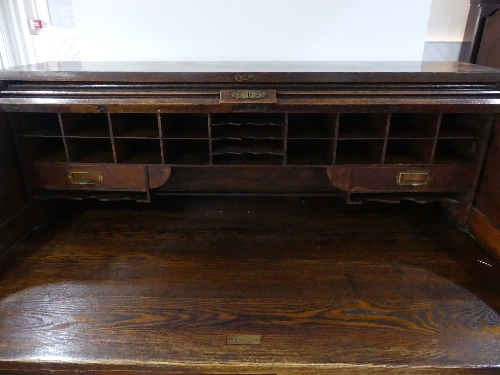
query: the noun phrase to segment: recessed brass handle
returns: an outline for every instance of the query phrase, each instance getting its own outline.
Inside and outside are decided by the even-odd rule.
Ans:
[[[102,173],[99,171],[73,171],[69,173],[69,178],[71,183],[77,185],[96,185],[94,184],[102,183],[104,179]]]
[[[430,181],[430,171],[404,171],[398,173],[397,180],[397,185],[406,185],[417,186],[428,185]]]

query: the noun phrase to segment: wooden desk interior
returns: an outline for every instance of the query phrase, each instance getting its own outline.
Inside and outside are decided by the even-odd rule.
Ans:
[[[255,197],[164,197],[147,206],[134,203],[67,203],[49,222],[29,235],[0,260],[0,373],[34,373],[45,368],[67,373],[101,374],[129,370],[163,373],[260,374],[310,374],[493,373],[500,362],[500,265],[472,238],[455,227],[436,205],[418,205],[407,201],[395,206],[375,203],[353,206],[339,198]],[[261,345],[225,345],[228,334],[261,334]]]
[[[125,375],[133,371],[168,374],[274,374],[285,375],[467,373],[493,373],[500,368],[500,264],[465,231],[481,227],[481,240],[500,259],[495,244],[500,232],[494,230],[494,215],[479,216],[478,206],[498,200],[495,146],[500,127],[500,70],[456,62],[330,63],[121,63],[63,62],[17,67],[0,73],[0,254],[38,225],[0,260],[0,373],[19,374]],[[40,227],[43,218],[52,215],[50,221]]]

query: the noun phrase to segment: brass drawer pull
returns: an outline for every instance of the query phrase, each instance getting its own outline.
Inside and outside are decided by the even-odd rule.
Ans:
[[[407,171],[403,172],[399,172],[397,178],[397,185],[408,185],[415,186],[428,185],[430,181],[430,172],[426,171]]]
[[[94,185],[98,183],[102,183],[104,178],[100,171],[73,171],[69,173],[70,183],[78,185]]]

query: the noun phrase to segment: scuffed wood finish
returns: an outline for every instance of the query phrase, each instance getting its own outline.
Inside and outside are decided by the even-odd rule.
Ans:
[[[418,206],[413,204],[348,206],[336,199],[286,198],[178,198],[157,201],[155,206],[114,205],[65,210],[42,231],[21,242],[0,265],[0,367],[5,372],[42,369],[91,371],[138,370],[192,374],[344,374],[489,373],[488,367],[498,366],[500,355],[500,267],[474,240],[451,225],[435,206]],[[227,334],[261,334],[262,345],[226,346]]]

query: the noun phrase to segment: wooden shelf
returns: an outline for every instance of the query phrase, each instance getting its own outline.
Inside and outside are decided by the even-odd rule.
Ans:
[[[165,156],[165,164],[188,165],[207,165],[210,163],[209,146],[208,140],[189,140],[182,139],[178,140],[164,140],[163,145]]]
[[[439,138],[472,138],[470,137],[480,138],[485,135],[485,130],[489,121],[491,121],[490,117],[480,114],[456,114],[444,113],[442,116],[441,125],[439,133]]]
[[[161,150],[160,141],[152,139],[115,139],[115,147],[117,155],[117,163],[134,164],[162,164]]]
[[[159,127],[157,113],[133,113],[131,114],[127,113],[125,114],[112,114],[110,116],[113,132],[113,136],[117,138],[159,138]]]
[[[341,113],[339,119],[338,139],[356,139],[379,138],[384,138],[386,131],[388,114],[375,114],[353,113]]]
[[[99,137],[102,138],[110,138],[111,136],[107,114],[77,113],[61,113],[61,119],[64,131],[64,135],[67,137],[79,137],[88,138],[86,137],[95,138]]]
[[[285,116],[282,114],[254,113],[236,114],[233,113],[229,114],[211,114],[211,125],[266,125],[283,126],[285,123]]]
[[[383,140],[370,139],[366,140],[339,140],[337,143],[337,148],[335,162],[336,165],[377,164],[380,164],[382,160],[382,155],[384,143]]]
[[[266,139],[246,139],[240,140],[226,139],[224,140],[214,140],[212,143],[213,155],[228,153],[237,154],[247,153],[260,154],[269,154],[284,155],[284,143],[282,140]]]
[[[337,120],[337,114],[289,114],[288,133],[288,139],[314,139],[335,138],[335,132]]]
[[[390,117],[390,121],[389,138],[413,139],[435,139],[440,119],[440,114],[399,113],[392,113]]]
[[[16,126],[17,133],[21,136],[32,137],[62,137],[61,128],[58,113],[17,113],[11,116]]]
[[[172,114],[161,114],[162,137],[166,139],[208,139],[208,114]]]
[[[266,154],[244,153],[238,153],[236,154],[214,154],[213,159],[213,164],[216,165],[279,165],[283,165],[283,156],[278,154]]]
[[[75,163],[114,163],[114,159],[111,140],[110,139],[94,138],[68,138],[66,142],[69,154],[69,161]]]
[[[110,135],[109,130],[103,129],[87,129],[85,130],[77,131],[73,133],[70,135],[66,135],[66,138],[100,138],[111,139]]]
[[[154,130],[143,129],[139,130],[132,130],[117,136],[118,135],[114,135],[114,138],[120,138],[141,139],[159,139],[159,134],[158,130]]]
[[[434,158],[434,164],[472,164],[477,163],[479,155],[478,151],[481,147],[479,141],[475,139],[440,139],[437,144],[435,157]]]
[[[67,160],[63,139],[62,137],[22,137],[19,141],[20,151],[22,160],[31,162],[34,161],[57,162],[66,162]]]
[[[64,150],[61,150],[57,151],[52,151],[49,154],[38,157],[35,161],[46,162],[65,162],[67,161],[66,154]]]
[[[211,127],[211,136],[212,140],[223,139],[284,139],[284,126],[264,125],[255,126],[253,125],[245,124],[243,125],[216,125]]]
[[[385,164],[427,164],[431,163],[432,153],[434,145],[434,139],[390,139],[387,144],[385,160]]]
[[[291,165],[331,165],[333,158],[333,140],[307,140],[288,140],[287,163]]]
[[[48,129],[30,129],[29,132],[21,135],[23,137],[62,137],[62,135],[60,129],[50,129],[46,128]]]

